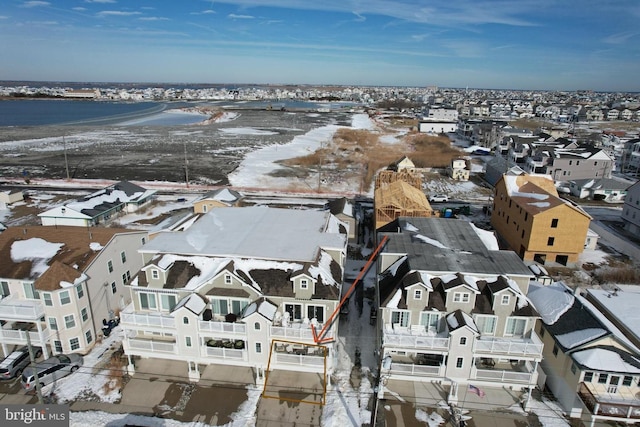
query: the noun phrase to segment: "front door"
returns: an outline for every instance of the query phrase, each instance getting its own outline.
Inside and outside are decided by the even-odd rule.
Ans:
[[[620,378],[620,376],[615,376],[613,375],[609,377],[609,380],[607,386],[607,392],[613,394],[617,393],[617,389],[619,384]]]

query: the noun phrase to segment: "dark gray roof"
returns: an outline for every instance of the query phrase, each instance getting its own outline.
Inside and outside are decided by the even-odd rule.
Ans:
[[[607,328],[583,306],[581,302],[576,298],[570,308],[554,323],[550,325],[546,325],[546,329],[549,331],[560,348],[564,351],[571,350],[562,344],[558,337],[567,334],[581,331],[594,332],[589,335],[589,341],[582,341],[578,344],[582,345],[590,341],[609,335]]]
[[[385,235],[390,238],[383,252],[388,253],[406,254],[408,257],[409,269],[437,273],[457,272],[469,274],[518,275],[533,277],[531,272],[514,251],[501,250],[488,250],[469,222],[455,219],[408,217],[402,217],[378,229],[378,235],[380,239]],[[423,237],[440,242],[443,247],[439,247],[425,241]]]
[[[126,181],[122,181],[117,183],[112,186],[113,189],[123,191],[127,196],[131,196],[135,194],[140,192],[145,193],[146,189],[130,182]]]

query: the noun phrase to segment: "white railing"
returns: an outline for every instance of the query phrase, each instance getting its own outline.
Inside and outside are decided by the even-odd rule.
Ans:
[[[176,353],[176,347],[175,343],[171,342],[160,341],[156,341],[144,339],[132,339],[130,338],[125,340],[129,348],[133,350],[140,350],[152,352],[165,353]]]
[[[229,349],[225,348],[205,347],[205,355],[209,357],[214,357],[222,359],[229,359],[240,360],[247,361],[247,350]]]
[[[0,342],[6,343],[8,344],[12,343],[19,344],[27,344],[27,331],[8,329],[0,329]],[[50,335],[49,330],[45,328],[41,333],[35,332],[29,332],[29,338],[32,344],[41,346],[47,343],[48,339]]]
[[[319,367],[324,366],[324,357],[320,356],[297,355],[293,354],[286,354],[274,352],[275,358],[276,363],[284,364],[310,366],[317,366]]]
[[[390,373],[426,376],[443,376],[442,374],[443,366],[431,366],[411,364],[406,364],[402,363],[392,362],[390,370],[392,372]]]
[[[235,323],[216,321],[198,321],[198,326],[200,331],[203,332],[222,333],[239,335],[246,335],[246,324],[242,323]]]
[[[432,336],[396,334],[385,331],[383,339],[385,346],[389,346],[416,349],[428,349],[433,350],[448,351],[449,347],[449,338]]]
[[[175,329],[175,318],[167,315],[146,313],[123,313],[121,315],[121,322],[125,327],[126,325],[139,327],[141,326],[150,327],[168,328]]]
[[[312,341],[314,339],[312,330],[310,325],[298,324],[294,324],[289,327],[276,326],[272,326],[270,331],[273,338],[280,338],[295,339],[300,340],[300,339]],[[318,334],[319,334],[323,327],[321,324],[315,327]],[[325,334],[323,338],[327,338],[331,336],[331,331],[329,334]]]
[[[534,372],[520,372],[505,370],[499,370],[475,369],[475,375],[472,371],[472,378],[475,379],[500,382],[532,383]]]
[[[474,353],[481,353],[501,355],[524,356],[542,356],[543,345],[535,333],[532,333],[531,339],[513,338],[480,337],[474,341]]]
[[[44,316],[44,305],[39,301],[33,301],[13,299],[12,297],[6,297],[0,303],[0,319],[7,320],[37,320]]]

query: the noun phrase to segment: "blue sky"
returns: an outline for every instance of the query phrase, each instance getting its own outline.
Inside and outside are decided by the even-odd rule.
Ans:
[[[1,0],[0,13],[0,80],[54,80],[61,81],[314,84],[378,85],[571,90],[640,91],[640,0],[415,0],[101,0]]]

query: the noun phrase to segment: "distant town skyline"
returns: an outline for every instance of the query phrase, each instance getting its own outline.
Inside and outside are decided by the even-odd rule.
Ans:
[[[203,0],[179,1],[137,0],[9,0],[0,5],[0,56],[0,80],[119,82],[303,84],[391,86],[426,86],[546,90],[640,91],[640,30],[636,27],[640,16],[640,3],[635,0],[604,1],[586,0],[405,0],[393,1],[325,0],[318,2],[303,0]]]

